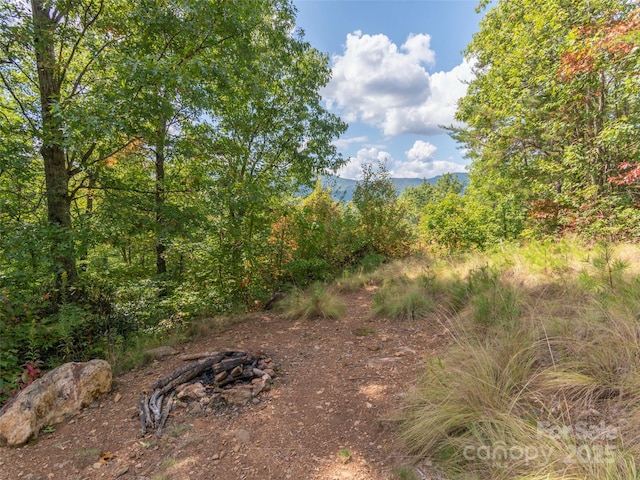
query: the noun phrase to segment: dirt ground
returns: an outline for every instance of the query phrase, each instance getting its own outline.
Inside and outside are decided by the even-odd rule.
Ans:
[[[171,413],[161,439],[150,433],[141,438],[137,406],[142,391],[156,380],[185,363],[176,354],[116,378],[111,393],[77,416],[42,433],[37,441],[20,448],[0,447],[0,480],[89,479],[157,480],[170,479],[363,479],[372,480],[393,479],[398,467],[412,462],[402,456],[394,436],[394,425],[388,419],[402,407],[404,398],[422,371],[425,358],[435,355],[448,341],[442,327],[432,319],[402,321],[374,318],[370,314],[372,291],[364,290],[344,297],[349,309],[341,320],[290,321],[270,312],[261,312],[221,334],[204,338],[179,347],[180,354],[231,349],[263,353],[271,357],[278,370],[272,389],[258,397],[256,402],[209,413],[178,409]],[[420,465],[416,478],[433,478]]]

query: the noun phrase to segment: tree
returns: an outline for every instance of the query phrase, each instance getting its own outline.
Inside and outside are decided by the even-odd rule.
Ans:
[[[100,94],[111,79],[106,74],[104,60],[118,43],[118,36],[110,27],[116,20],[114,5],[107,2],[48,2],[33,0],[30,4],[4,1],[0,3],[2,22],[0,29],[0,76],[4,109],[12,112],[8,141],[28,130],[33,145],[39,150],[43,165],[49,241],[55,285],[59,288],[72,286],[78,278],[76,240],[73,230],[71,207],[81,189],[85,188],[88,179],[84,173],[87,165],[101,161],[119,148],[105,139],[110,109]]]
[[[427,243],[433,246],[443,248],[450,254],[459,251],[475,248],[483,248],[486,244],[490,237],[490,226],[487,221],[487,207],[476,203],[468,197],[453,193],[449,193],[436,202],[427,204],[423,210],[423,215],[421,221],[421,232]]]
[[[218,285],[228,285],[233,278],[232,289],[244,296],[253,288],[264,288],[266,276],[261,274],[268,266],[269,255],[265,252],[272,225],[280,215],[289,197],[303,185],[310,185],[319,174],[337,169],[344,161],[330,142],[346,129],[346,124],[323,108],[318,90],[330,80],[328,58],[313,48],[298,35],[291,36],[294,18],[289,2],[277,2],[275,13],[263,17],[270,20],[254,30],[250,47],[238,60],[229,75],[218,99],[208,112],[211,121],[197,125],[211,180],[208,209],[213,212],[211,225],[216,233],[214,250],[218,276]]]
[[[635,156],[637,149],[624,147],[637,112],[637,82],[632,80],[638,53],[633,49],[625,49],[624,61],[613,61],[617,57],[603,48],[604,57],[596,62],[584,60],[591,55],[588,45],[595,42],[584,32],[603,31],[628,20],[638,8],[635,4],[621,0],[607,0],[568,2],[557,0],[534,1],[525,0],[520,2],[500,1],[486,13],[480,29],[467,49],[467,55],[476,61],[476,76],[459,106],[457,117],[466,123],[464,127],[452,130],[454,137],[464,144],[472,161],[471,171],[472,183],[500,195],[512,194],[530,214],[530,222],[548,233],[574,229],[575,220],[606,198],[621,193],[608,181],[628,154]],[[593,67],[583,68],[583,60]]]
[[[464,183],[459,180],[458,176],[450,173],[446,173],[439,178],[435,184],[424,181],[419,185],[406,188],[400,195],[400,200],[407,202],[409,211],[408,214],[413,224],[418,224],[422,215],[422,211],[428,203],[436,203],[442,200],[446,196],[451,193],[458,195],[462,193],[465,187]]]
[[[384,163],[380,163],[376,172],[371,164],[363,164],[362,169],[362,178],[357,184],[354,192],[352,201],[357,210],[360,223],[362,249],[367,253],[375,253],[397,258],[407,255],[410,250],[413,238],[410,226],[407,220],[407,205],[398,199],[398,193],[389,176]]]

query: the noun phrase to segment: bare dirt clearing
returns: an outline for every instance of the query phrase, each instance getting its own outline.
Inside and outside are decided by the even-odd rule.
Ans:
[[[115,379],[112,392],[97,404],[41,435],[36,442],[17,449],[0,448],[0,480],[89,479],[116,478],[125,479],[358,479],[379,480],[393,478],[393,467],[409,463],[397,453],[392,425],[385,420],[402,406],[403,399],[421,373],[425,359],[441,349],[449,341],[441,326],[433,320],[395,321],[370,317],[371,291],[364,290],[343,297],[349,308],[341,320],[290,321],[272,313],[260,313],[219,335],[204,338],[180,347],[180,353],[207,351],[241,350],[269,355],[278,369],[273,388],[257,397],[256,402],[239,407],[229,406],[210,413],[188,408],[178,409],[171,413],[161,439],[150,433],[141,438],[137,407],[141,392],[159,378],[185,363],[176,356],[167,357]]]

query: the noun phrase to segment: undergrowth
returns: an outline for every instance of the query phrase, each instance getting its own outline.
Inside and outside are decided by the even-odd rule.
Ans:
[[[640,354],[640,280],[628,258],[636,258],[639,250],[602,244],[583,251],[570,245],[532,244],[521,248],[505,247],[503,251],[451,265],[450,259],[435,265],[433,283],[439,285],[440,299],[454,342],[439,358],[429,359],[424,375],[396,419],[408,455],[430,462],[449,479],[638,479],[640,416]]]

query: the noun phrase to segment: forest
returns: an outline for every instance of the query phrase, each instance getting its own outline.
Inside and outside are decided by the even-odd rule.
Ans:
[[[350,203],[336,201],[321,180],[346,162],[333,143],[348,127],[340,118],[325,109],[319,91],[331,78],[329,56],[313,48],[295,28],[295,8],[289,0],[10,1],[0,0],[0,402],[28,383],[32,374],[67,361],[100,357],[114,360],[148,339],[177,334],[199,317],[260,309],[275,292],[301,288],[412,255],[447,258],[514,245],[569,239],[580,244],[637,242],[640,232],[637,183],[640,178],[640,8],[628,0],[480,0],[483,19],[465,53],[474,63],[475,76],[455,115],[461,126],[449,126],[449,132],[465,150],[470,166],[468,186],[451,175],[397,193],[384,164],[365,166]]]

